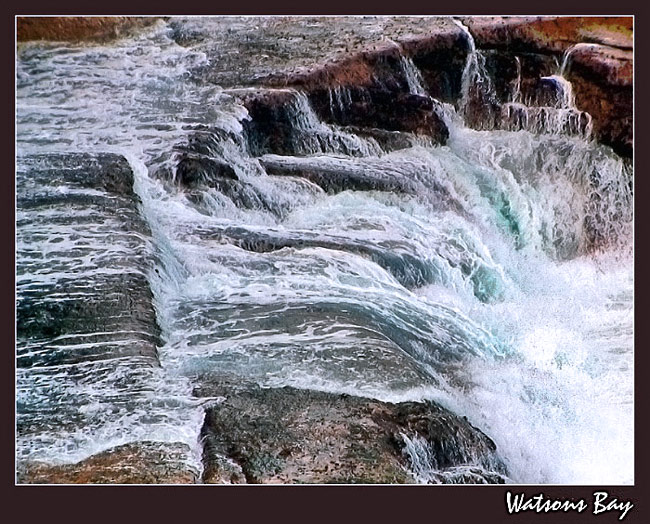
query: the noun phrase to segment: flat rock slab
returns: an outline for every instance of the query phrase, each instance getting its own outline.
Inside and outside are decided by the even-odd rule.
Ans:
[[[492,440],[466,420],[432,402],[409,402],[393,404],[365,398],[284,387],[272,389],[253,387],[239,387],[231,385],[207,385],[195,392],[199,396],[216,396],[224,400],[207,409],[202,433],[204,442],[204,483],[380,483],[451,482],[504,483],[506,470],[496,453],[496,447]]]
[[[441,32],[462,34],[449,17],[427,17],[345,16],[323,17],[284,16],[278,17],[260,16],[234,17],[171,17],[170,22],[173,38],[180,44],[206,52],[211,62],[206,72],[207,78],[224,87],[259,85],[272,78],[278,81],[279,77],[286,80],[304,75],[314,74],[319,75],[325,63],[335,66],[332,62],[366,53],[382,54],[382,50],[394,51],[395,43]],[[346,76],[353,75],[356,81],[367,77],[362,67],[346,72]]]

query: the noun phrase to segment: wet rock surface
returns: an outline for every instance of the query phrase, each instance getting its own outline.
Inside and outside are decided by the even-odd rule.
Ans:
[[[184,223],[167,238],[192,278],[183,280],[168,312],[173,319],[167,360],[189,376],[196,398],[218,398],[207,410],[202,432],[204,483],[504,483],[507,473],[492,440],[462,417],[433,402],[390,402],[276,385],[286,384],[346,391],[385,398],[396,391],[413,399],[414,386],[434,384],[445,365],[463,366],[466,354],[503,354],[448,308],[410,310],[417,298],[389,303],[373,286],[359,299],[342,278],[337,289],[317,272],[336,275],[353,254],[364,279],[369,260],[407,290],[438,283],[441,273],[426,254],[439,254],[430,229],[422,243],[373,236],[373,216],[334,227],[281,223],[293,207],[297,187],[306,188],[301,198],[356,198],[355,192],[373,192],[379,199],[408,197],[438,211],[449,211],[466,218],[465,201],[445,184],[450,173],[425,159],[404,159],[384,153],[414,146],[447,144],[452,103],[469,127],[587,136],[593,122],[595,136],[623,155],[631,155],[631,53],[616,31],[554,22],[555,37],[547,22],[504,20],[468,24],[476,41],[451,19],[370,17],[336,20],[338,41],[332,41],[331,18],[256,18],[216,20],[171,19],[170,34],[178,44],[206,52],[207,60],[193,69],[189,82],[218,84],[218,94],[241,109],[228,131],[181,115],[165,115],[150,129],[179,128],[172,140],[162,140],[149,174],[165,181],[172,207],[183,205],[210,218],[188,227]],[[150,284],[155,262],[149,247],[151,232],[140,214],[131,166],[118,154],[54,154],[24,156],[18,160],[18,302],[17,306],[18,430],[20,441],[19,482],[180,483],[197,481],[196,472],[187,466],[188,446],[147,442],[124,444],[70,465],[47,465],[55,447],[91,428],[112,446],[128,428],[151,424],[148,436],[177,425],[168,410],[183,410],[187,389],[160,392],[161,377],[157,349],[161,343]],[[463,242],[446,249],[441,258],[469,283],[478,301],[500,300],[499,274],[469,255]],[[245,210],[259,213],[254,223],[214,224],[216,206],[231,210],[239,221]],[[575,48],[562,69],[562,53],[586,37],[599,45]],[[501,217],[511,219],[509,202],[504,200]],[[599,242],[599,224],[593,221],[591,236]],[[289,271],[304,281],[294,289]],[[233,382],[219,379],[226,372],[239,377]],[[476,80],[464,93],[467,72]],[[560,69],[574,88],[557,78]],[[272,227],[263,221],[265,212],[273,217]],[[388,388],[379,392],[363,380]],[[146,114],[144,128],[157,116]],[[321,344],[321,333],[334,341]]]
[[[449,136],[448,130],[443,120],[436,111],[436,106],[430,97],[384,89],[350,89],[346,96],[346,100],[338,111],[332,106],[329,91],[318,90],[313,93],[310,98],[319,115],[325,120],[341,125],[383,129],[389,131],[403,131],[431,137],[434,143],[444,144]]]
[[[188,155],[182,157],[177,166],[177,174],[178,180],[182,186],[191,188],[220,179],[226,179],[237,180],[237,176],[231,166],[225,163],[206,156],[192,156]]]
[[[421,136],[433,144],[444,144],[448,137],[448,130],[438,112],[438,106],[431,98],[402,92],[377,89],[352,87],[343,92],[320,88],[308,93],[307,97],[301,102],[299,92],[294,89],[262,89],[242,94],[242,100],[251,118],[243,122],[252,153],[256,155],[266,154],[299,155],[319,150],[335,149],[352,156],[359,156],[358,141],[350,140],[351,135],[376,142],[384,152],[411,147]],[[306,113],[312,118],[297,126],[297,120]],[[336,125],[331,127],[320,122]]]
[[[217,396],[222,400],[207,410],[202,435],[204,446],[204,482],[215,483],[416,483],[412,457],[406,449],[411,439],[422,439],[431,455],[431,464],[440,475],[429,479],[433,482],[460,482],[457,468],[468,467],[474,471],[474,482],[504,482],[505,468],[496,454],[496,446],[487,436],[463,419],[432,402],[392,404],[364,398],[291,388],[263,389],[253,386],[237,386],[222,383],[203,386],[194,392],[199,396]]]
[[[159,366],[157,349],[161,339],[147,273],[154,268],[149,228],[139,213],[140,202],[133,190],[133,171],[124,157],[112,154],[51,153],[18,157],[17,165],[17,349],[18,433],[24,440],[58,434],[99,415],[82,411],[93,405],[94,398],[110,394],[102,390],[104,378],[112,374],[120,376],[125,388],[130,376],[137,392],[137,377]]]
[[[27,462],[19,464],[17,470],[17,482],[27,484],[188,484],[195,483],[197,479],[197,472],[188,467],[183,460],[188,450],[184,446],[145,441],[118,446],[92,456],[75,464],[54,465],[38,462]]]
[[[412,59],[416,67],[420,70],[427,93],[433,98],[442,102],[453,103],[461,96],[462,76],[469,51],[469,47],[464,34],[456,25],[452,24],[420,33],[399,37],[398,41],[404,54]]]
[[[155,348],[159,335],[147,274],[154,262],[148,248],[149,228],[138,212],[139,199],[133,191],[133,172],[124,157],[110,154],[57,154],[32,155],[20,158],[17,177],[18,279],[17,338],[30,348],[23,353],[19,346],[18,365],[25,366],[48,362],[77,362],[91,358],[139,355],[157,359]]]
[[[578,42],[591,42],[623,48],[632,49],[632,17],[601,17],[515,16],[506,17],[500,16],[477,16],[475,17],[462,17],[463,22],[467,24],[477,43],[480,47],[500,49],[508,49],[512,51],[527,51],[547,53],[555,53],[564,51]]]

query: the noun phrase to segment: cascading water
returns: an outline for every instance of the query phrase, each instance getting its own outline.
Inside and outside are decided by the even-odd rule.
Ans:
[[[585,140],[590,140],[593,129],[592,116],[577,109],[572,84],[565,78],[571,55],[575,50],[591,44],[578,44],[566,50],[561,64],[555,73],[538,78],[539,84],[537,88],[541,95],[524,100],[521,91],[522,71],[521,58],[515,54],[514,59],[517,74],[510,99],[502,104],[499,122],[496,127],[513,131],[524,130],[537,134],[547,134],[579,136]],[[469,29],[457,20],[457,24],[466,33],[469,47],[469,51],[462,81],[462,96],[459,106],[460,112],[466,116],[474,100],[478,97],[484,100],[495,100],[494,90],[490,82],[490,78],[485,69],[485,59],[481,52],[477,50]],[[485,102],[480,101],[479,107]]]
[[[603,47],[598,44],[594,43],[578,43],[567,48],[564,53],[562,59],[559,69],[558,74],[563,77],[565,76],[568,71],[571,62],[572,56],[575,52],[586,49],[588,50],[601,47]]]
[[[335,128],[322,123],[314,112],[306,95],[300,92],[295,92],[295,98],[290,110],[292,120],[297,136],[297,153],[303,155],[315,154],[324,150],[351,156],[367,156],[381,154],[381,148],[373,139],[364,139],[358,136]],[[350,102],[340,100],[346,96],[339,87],[333,92],[340,112],[345,111],[345,104]]]
[[[519,56],[515,56],[515,60],[517,73],[517,77],[515,83],[512,98],[512,103],[522,103],[521,96],[521,81],[522,71],[521,60]]]
[[[56,428],[47,422],[51,409],[74,410],[75,395],[63,395],[60,406],[45,409],[43,395],[28,393],[73,388],[60,368],[42,373],[28,367],[18,373],[18,420],[29,418],[33,431],[17,437],[19,458],[72,462],[115,444],[146,439],[191,444],[194,464],[200,454],[199,433],[204,407],[192,395],[192,388],[216,374],[254,381],[263,386],[289,386],[377,398],[389,402],[431,399],[466,417],[494,440],[514,483],[633,483],[632,290],[632,199],[629,167],[607,148],[567,134],[534,134],[529,131],[478,131],[467,128],[448,105],[449,142],[445,147],[418,146],[386,153],[373,142],[319,122],[306,97],[298,93],[293,113],[297,156],[250,156],[242,136],[247,111],[234,95],[216,86],[188,80],[187,70],[207,64],[205,55],[175,45],[164,22],[141,35],[104,46],[25,45],[17,58],[17,147],[19,156],[43,152],[113,152],[126,156],[134,172],[143,214],[152,231],[156,268],[148,274],[164,343],[159,349],[160,369],[136,374],[138,363],[89,365],[84,387],[94,391],[92,409],[106,416],[78,420],[72,415]],[[209,154],[230,164],[236,176],[227,190],[206,184],[188,192],[158,173],[176,168],[172,148],[187,142],[197,129],[215,129],[215,136],[232,136]],[[405,450],[420,481],[437,482],[441,480],[423,442],[404,434]],[[481,61],[468,30],[471,51],[463,76],[463,97],[481,77]],[[422,84],[411,60],[401,62],[412,93],[419,94]],[[335,187],[303,173],[328,173],[341,179]],[[342,93],[330,93],[333,111],[343,111]],[[18,243],[35,232],[18,222]],[[26,267],[27,257],[18,250],[18,268]]]
[[[482,103],[484,98],[490,99],[493,96],[491,83],[490,79],[485,70],[485,58],[482,52],[477,49],[473,36],[467,27],[460,20],[454,19],[454,23],[460,28],[465,35],[468,47],[467,61],[462,76],[462,90],[459,108],[460,114],[466,117],[470,109],[472,103],[477,101]]]

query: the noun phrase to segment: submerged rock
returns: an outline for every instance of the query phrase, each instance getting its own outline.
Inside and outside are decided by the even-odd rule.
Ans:
[[[506,471],[496,452],[496,447],[492,440],[464,419],[432,402],[393,404],[365,398],[284,387],[273,389],[226,384],[205,385],[194,392],[199,396],[218,396],[223,400],[207,410],[202,434],[204,445],[204,482],[213,483],[413,483],[417,481],[444,482],[462,481],[487,483],[504,482]],[[415,458],[407,449],[412,439],[421,439],[429,449],[431,475],[426,480],[416,471]],[[457,473],[465,467],[472,469],[474,477],[465,473],[461,480]]]
[[[58,153],[22,156],[17,159],[17,285],[16,293],[17,439],[22,442],[22,451],[28,456],[33,442],[59,443],[69,433],[89,431],[90,421],[103,425],[128,405],[127,399],[138,395],[143,377],[159,367],[157,348],[160,337],[148,275],[154,265],[149,228],[139,211],[140,201],[133,188],[134,174],[125,158],[114,154]],[[99,397],[104,404],[102,411],[96,408],[94,402]]]
[[[262,156],[261,163],[269,175],[300,177],[306,179],[322,188],[326,192],[333,194],[346,190],[365,191],[384,191],[414,194],[419,187],[417,182],[401,177],[387,169],[384,172],[372,165],[360,165],[353,162],[340,161],[327,163],[318,158],[312,159],[295,159],[291,157],[271,156]]]
[[[392,274],[401,284],[410,289],[422,286],[435,281],[437,276],[435,270],[427,264],[427,260],[417,255],[417,248],[405,242],[385,242],[378,245],[363,239],[354,239],[347,235],[321,233],[315,234],[302,231],[296,232],[284,229],[280,232],[269,231],[263,232],[237,227],[227,227],[199,233],[199,237],[231,243],[245,250],[260,253],[267,253],[287,248],[301,249],[318,247],[333,250],[350,252],[368,258]]]
[[[111,154],[57,154],[28,155],[19,159],[17,180],[18,296],[17,306],[18,366],[28,366],[43,362],[58,363],[130,355],[146,355],[157,361],[156,349],[159,333],[147,273],[153,266],[153,258],[148,246],[149,227],[139,213],[139,199],[133,190],[133,173],[125,158]],[[30,346],[23,356],[22,344]],[[35,352],[34,344],[42,349]],[[69,351],[61,348],[70,345]]]

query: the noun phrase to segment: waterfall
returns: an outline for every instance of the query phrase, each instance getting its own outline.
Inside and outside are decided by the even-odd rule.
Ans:
[[[429,445],[425,440],[418,436],[412,438],[402,432],[401,436],[404,443],[404,452],[408,457],[412,468],[417,479],[423,483],[433,483],[435,478],[434,473],[434,460]]]
[[[513,94],[510,100],[514,103],[522,103],[521,96],[521,76],[522,72],[521,65],[521,60],[519,56],[515,56],[516,67],[517,71],[517,76],[514,87]]]
[[[426,90],[423,86],[424,82],[421,73],[417,67],[413,62],[412,58],[406,55],[401,44],[389,38],[385,39],[398,50],[401,69],[408,86],[409,93],[421,96],[428,96]]]
[[[337,153],[355,156],[367,156],[378,155],[382,153],[382,149],[373,138],[364,138],[323,123],[314,112],[308,98],[303,92],[295,91],[295,95],[289,111],[296,134],[295,150],[300,154]],[[337,108],[341,113],[345,112],[346,105],[351,103],[350,96],[344,88],[338,87],[333,90]],[[330,101],[332,100],[332,89],[329,93]]]
[[[459,103],[460,113],[467,116],[468,112],[471,108],[471,104],[477,100],[485,97],[489,98],[493,95],[491,81],[485,69],[485,58],[482,52],[477,49],[474,39],[467,26],[457,19],[453,19],[454,23],[462,30],[466,37],[469,48],[466,63],[462,75],[461,99]]]
[[[509,130],[524,129],[537,134],[576,135],[586,140],[590,140],[593,129],[592,116],[575,108],[575,98],[571,84],[564,76],[572,52],[587,44],[577,44],[565,52],[558,74],[541,77],[540,81],[551,86],[554,93],[552,102],[544,101],[540,104],[528,105],[522,100],[521,87],[521,60],[519,56],[514,57],[517,75],[510,101],[502,104],[500,117],[501,123],[496,125]],[[466,36],[469,48],[467,59],[462,75],[461,99],[459,103],[459,112],[476,127],[490,125],[480,120],[483,116],[474,114],[477,104],[481,109],[485,107],[485,102],[496,102],[496,98],[490,77],[485,68],[485,57],[477,47],[471,32],[461,21],[454,19],[454,23],[461,29]]]
[[[328,88],[329,105],[330,113],[333,118],[342,117],[346,114],[346,109],[352,102],[351,94],[348,88],[341,86],[337,86],[333,88]]]
[[[586,140],[590,140],[593,129],[592,117],[588,113],[579,111],[575,104],[575,97],[571,83],[561,75],[550,75],[539,78],[542,85],[547,85],[553,94],[548,96],[549,100],[545,100],[539,105],[529,106],[516,101],[520,96],[513,98],[513,102],[503,104],[503,118],[506,123],[505,127],[512,130],[525,129],[538,134],[559,134],[579,136]]]
[[[407,81],[410,93],[422,96],[427,96],[426,90],[423,86],[423,81],[422,76],[410,57],[400,55],[400,63]]]
[[[575,109],[575,99],[571,83],[562,76],[560,75],[551,75],[549,76],[541,77],[540,80],[554,83],[557,87],[558,99],[558,104],[560,109]]]
[[[582,49],[592,49],[602,47],[598,44],[592,43],[578,43],[569,47],[564,51],[558,73],[560,76],[564,77],[568,71],[570,67],[571,59],[572,54]]]

